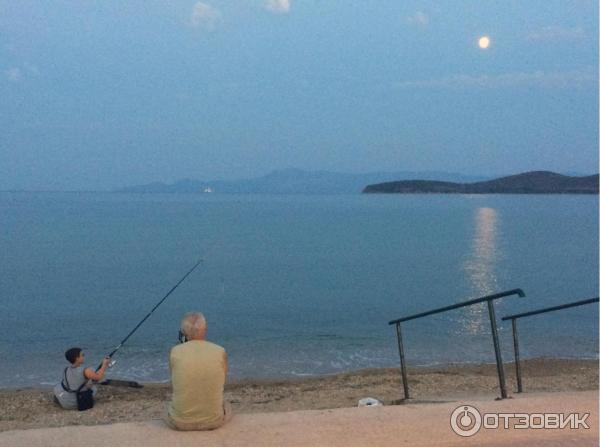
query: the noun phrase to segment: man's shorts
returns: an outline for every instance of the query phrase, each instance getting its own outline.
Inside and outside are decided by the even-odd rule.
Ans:
[[[165,421],[169,427],[176,430],[185,431],[189,431],[212,430],[218,428],[222,426],[229,421],[230,421],[233,416],[232,410],[229,402],[224,401],[223,406],[223,415],[222,419],[216,422],[210,424],[194,422],[188,422],[174,421],[167,412],[167,417],[166,415]]]

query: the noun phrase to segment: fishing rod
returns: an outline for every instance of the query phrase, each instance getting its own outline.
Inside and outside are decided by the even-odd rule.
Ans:
[[[153,313],[170,295],[174,290],[204,261],[201,258],[170,290],[152,309],[130,332],[119,344],[111,353],[105,357],[111,358],[137,330]],[[96,370],[97,372],[103,364],[101,363]]]

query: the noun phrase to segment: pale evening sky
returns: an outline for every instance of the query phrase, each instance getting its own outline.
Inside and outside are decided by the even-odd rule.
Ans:
[[[442,170],[475,175],[507,174],[537,169],[594,174],[598,169],[598,6],[595,0],[414,1],[380,0],[282,0],[60,1],[0,0],[0,189],[104,189],[156,181],[171,182],[185,177],[202,180],[252,177],[287,167],[345,172]],[[489,46],[483,49],[477,44],[482,36],[489,36]]]

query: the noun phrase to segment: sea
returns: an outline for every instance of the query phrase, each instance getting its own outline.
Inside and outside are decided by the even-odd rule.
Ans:
[[[146,382],[168,382],[168,351],[176,344],[180,319],[187,311],[202,311],[208,322],[208,339],[223,346],[228,353],[231,379],[307,377],[370,368],[399,366],[395,328],[388,321],[514,288],[524,289],[526,297],[509,296],[495,302],[503,359],[513,361],[511,325],[500,317],[598,296],[598,195],[253,195],[193,194],[49,193],[2,192],[0,198],[0,388],[51,386],[58,381],[65,363],[64,350],[76,346],[83,348],[90,367],[115,348],[199,259],[203,262],[146,320],[115,355],[108,377]],[[409,366],[492,363],[494,356],[487,306],[480,304],[403,323],[405,357]],[[598,358],[598,304],[519,319],[521,357]]]

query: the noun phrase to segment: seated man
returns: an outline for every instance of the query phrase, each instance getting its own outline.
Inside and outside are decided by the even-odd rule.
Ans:
[[[224,401],[223,394],[225,380],[227,372],[227,357],[224,348],[205,340],[207,328],[206,321],[203,315],[197,311],[185,315],[181,322],[181,333],[183,337],[183,343],[172,348],[170,355],[170,364],[172,388],[172,399],[168,407],[167,422],[173,428],[180,430],[210,430],[220,427],[230,419],[232,414],[229,404]]]

